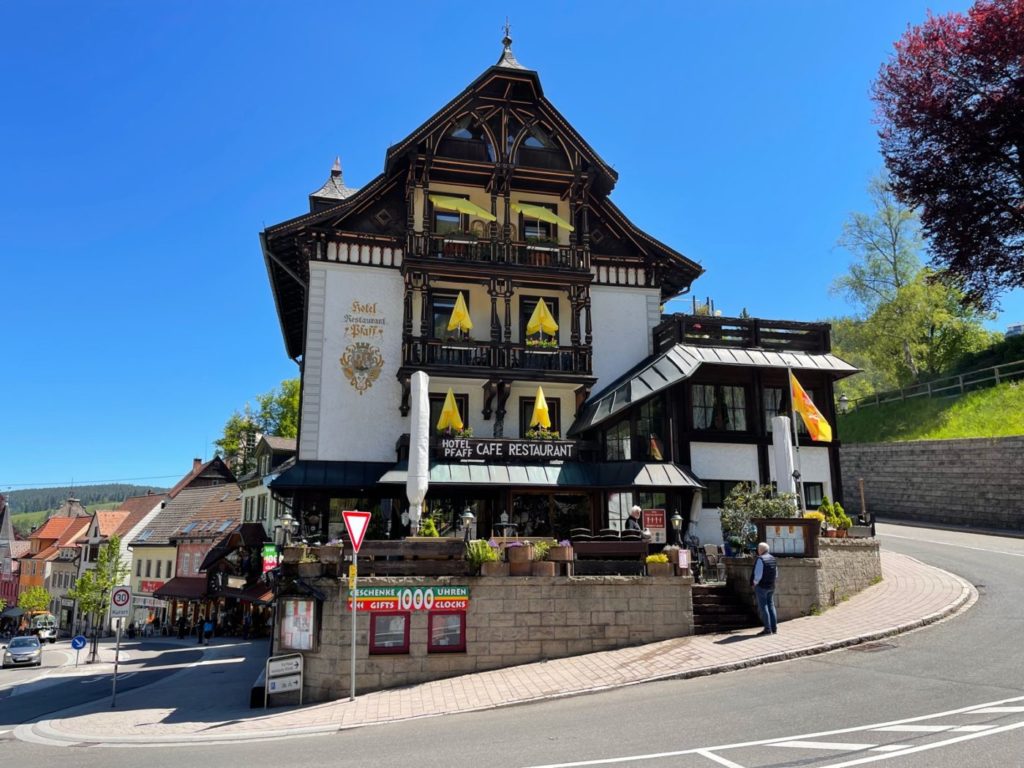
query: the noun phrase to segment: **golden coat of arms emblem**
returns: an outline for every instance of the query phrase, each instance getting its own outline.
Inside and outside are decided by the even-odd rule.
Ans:
[[[360,395],[370,388],[380,375],[384,362],[379,348],[366,342],[357,342],[348,346],[340,360],[343,373]]]

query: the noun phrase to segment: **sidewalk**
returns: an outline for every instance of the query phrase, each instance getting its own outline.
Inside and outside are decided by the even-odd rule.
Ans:
[[[17,728],[18,738],[65,747],[79,742],[161,746],[277,738],[478,710],[587,693],[663,679],[701,676],[820,653],[918,628],[970,607],[978,592],[963,579],[905,556],[882,551],[883,581],[820,615],[785,621],[776,635],[756,638],[757,628],[721,635],[690,636],[646,645],[456,677],[395,690],[358,695],[353,703],[347,699],[309,706],[265,711],[247,709],[242,702],[218,701],[215,696],[197,696],[194,680],[168,686],[164,682],[119,696],[118,709],[112,710],[106,700],[67,711],[59,718]],[[202,663],[216,665],[217,646],[213,645]],[[211,685],[228,691],[227,680],[210,681]]]

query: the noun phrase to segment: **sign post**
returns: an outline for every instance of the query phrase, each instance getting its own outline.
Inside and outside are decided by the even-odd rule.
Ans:
[[[349,574],[349,588],[352,599],[350,692],[350,701],[354,701],[356,693],[356,664],[355,660],[356,652],[357,611],[358,607],[355,597],[358,570],[357,563],[357,556],[370,521],[371,513],[362,511],[346,510],[342,512],[345,525],[353,548],[352,561]]]
[[[71,641],[71,646],[76,652],[75,666],[77,667],[79,663],[79,656],[80,650],[84,648],[88,640],[82,635],[76,635]]]
[[[123,619],[130,615],[131,605],[131,590],[124,586],[114,587],[111,594],[110,617],[117,619],[114,671],[112,683],[112,707],[116,707],[116,693],[121,631]]]

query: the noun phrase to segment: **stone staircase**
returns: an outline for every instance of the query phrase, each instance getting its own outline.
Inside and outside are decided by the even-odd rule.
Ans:
[[[724,584],[699,585],[695,584],[692,588],[694,627],[694,634],[705,634],[729,632],[737,629],[757,627],[761,626],[756,609],[734,593]]]

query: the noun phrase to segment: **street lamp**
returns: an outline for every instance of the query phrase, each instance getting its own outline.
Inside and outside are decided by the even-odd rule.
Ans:
[[[844,415],[849,412],[849,399],[845,393],[841,394],[838,400],[839,412]]]
[[[675,542],[677,546],[682,544],[681,543],[680,533],[683,520],[678,510],[674,510],[670,520],[674,532]]]
[[[475,522],[475,516],[469,507],[467,506],[460,517],[464,530],[464,541],[468,544],[472,524]]]

